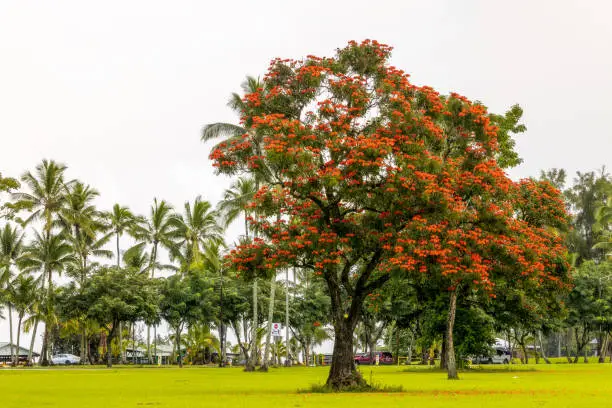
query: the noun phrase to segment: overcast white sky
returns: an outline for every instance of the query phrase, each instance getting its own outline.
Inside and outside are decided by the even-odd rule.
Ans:
[[[209,147],[200,143],[199,134],[203,123],[236,120],[225,104],[230,92],[237,91],[245,75],[262,75],[272,57],[301,57],[308,54],[328,55],[351,40],[374,39],[395,46],[392,63],[410,73],[414,83],[430,85],[444,93],[453,91],[484,102],[493,112],[501,112],[516,102],[524,108],[527,131],[516,142],[525,164],[509,172],[514,177],[537,175],[542,168],[563,167],[572,172],[612,165],[612,101],[612,3],[606,0],[546,1],[360,1],[180,1],[54,1],[0,0],[0,173],[17,177],[47,157],[69,165],[69,177],[77,177],[101,191],[98,206],[108,208],[117,202],[144,214],[155,196],[179,205],[199,194],[215,203],[229,182],[215,175],[208,159]],[[8,323],[0,320],[0,341],[8,340]],[[237,225],[228,233],[231,238],[240,231]]]

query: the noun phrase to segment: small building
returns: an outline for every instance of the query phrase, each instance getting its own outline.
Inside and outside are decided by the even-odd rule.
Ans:
[[[7,342],[0,342],[0,364],[11,364],[11,343]],[[18,361],[21,362],[26,363],[28,358],[29,353],[29,349],[20,346],[18,352],[16,345],[13,345],[13,354],[18,354]],[[39,357],[39,353],[33,352],[31,357],[35,358]]]
[[[151,354],[154,360],[153,364],[167,365],[173,363],[174,347],[170,345],[159,344],[155,345],[151,344]],[[147,356],[147,351],[145,347],[140,346],[135,349],[128,347],[126,350],[127,362],[134,362],[137,364],[149,364]],[[183,353],[186,351],[183,347]]]

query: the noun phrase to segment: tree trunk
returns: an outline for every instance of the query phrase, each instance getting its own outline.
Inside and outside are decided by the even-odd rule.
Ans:
[[[107,368],[112,368],[112,342],[116,328],[114,323],[113,322],[113,327],[109,332],[108,336],[106,338],[106,346]]]
[[[118,329],[119,333],[118,334],[118,338],[120,361],[121,364],[126,364],[125,360],[123,348],[123,325],[120,321]]]
[[[13,366],[17,366],[19,364],[20,350],[20,338],[21,326],[23,318],[23,314],[21,313],[20,312],[18,319],[17,331],[16,338],[16,352],[15,365]]]
[[[183,364],[181,350],[181,346],[180,348],[181,342],[181,338],[180,334],[181,332],[181,328],[178,328],[176,332],[176,344],[178,359],[179,368],[183,368]]]
[[[151,279],[154,279],[155,266],[156,262],[157,247],[158,243],[154,241],[153,247],[150,258],[151,275]],[[151,325],[147,324],[147,354],[148,364],[152,364],[153,362],[151,350],[150,333],[150,326]]]
[[[270,346],[272,338],[271,334],[274,309],[275,294],[276,282],[276,276],[273,276],[271,280],[270,294],[268,316],[266,342],[264,352],[263,363],[261,367],[260,366],[260,371],[268,371]]]
[[[569,363],[571,363],[573,362],[571,356],[571,345],[572,337],[571,328],[568,328],[566,336],[566,357]]]
[[[41,360],[40,365],[43,366],[47,366],[49,365],[48,352],[48,326],[47,322],[44,322],[45,326],[43,334],[43,339],[41,351]]]
[[[84,320],[80,321],[81,326],[80,341],[81,346],[80,355],[80,364],[84,364],[86,359],[85,355],[86,349],[86,329],[85,324],[86,324]]]
[[[13,326],[12,311],[12,307],[11,303],[8,303],[8,312],[9,330],[10,332],[9,336],[10,346],[10,360],[13,364],[15,367],[17,364],[17,359],[15,359],[14,349],[13,334]]]
[[[440,368],[443,369],[447,369],[447,355],[446,348],[447,350],[446,338],[446,334],[443,334],[441,350],[440,357]]]
[[[602,337],[602,341],[601,341],[599,357],[598,362],[600,363],[604,363],[606,358],[608,346],[608,333],[605,333]]]
[[[289,324],[289,283],[288,274],[289,268],[286,268],[285,291],[286,291],[285,308],[285,343],[286,351],[285,366],[291,366],[290,346],[289,341],[290,343]],[[293,273],[295,274],[295,270]]]
[[[350,318],[344,318],[339,319],[335,316],[334,329],[335,339],[331,367],[327,381],[327,385],[335,390],[340,390],[353,387],[362,387],[367,384],[355,367],[353,351],[353,335],[355,323],[351,322]]]
[[[43,338],[43,343],[41,353],[41,366],[48,366],[49,364],[49,328],[49,322],[45,321],[45,328]],[[46,272],[47,276],[47,293],[46,308],[47,314],[46,318],[49,318],[51,313],[51,302],[53,291],[52,272],[49,268]]]
[[[523,356],[523,360],[524,364],[528,364],[529,362],[528,352],[527,351],[525,343],[524,345],[524,340],[523,340],[518,344],[520,345]]]
[[[546,364],[551,364],[550,360],[548,359],[547,354],[544,349],[544,345],[543,344],[541,331],[538,331],[538,337],[541,355],[544,360]]]
[[[395,341],[396,345],[395,350],[395,362],[398,366],[400,362],[399,356],[400,352],[400,331],[399,326],[398,328],[396,324],[394,321],[395,337]]]
[[[241,329],[237,328],[237,323],[232,323],[232,328],[234,331],[236,338],[236,340],[245,359],[245,362],[248,362],[250,357],[249,353],[241,339],[240,334],[240,330]],[[244,323],[243,326],[244,328]]]
[[[28,356],[28,364],[33,365],[33,351],[36,335],[38,323],[38,322],[37,318],[34,322],[33,330],[30,345]]]
[[[244,371],[254,371],[256,366],[257,358],[257,354],[256,350],[257,344],[257,330],[258,326],[257,305],[257,277],[253,281],[253,290],[252,294],[253,302],[253,314],[252,331],[251,346],[250,350],[251,354],[251,358],[249,362],[247,360]]]
[[[450,302],[447,322],[446,341],[446,347],[447,357],[446,359],[448,379],[454,380],[459,378],[457,372],[457,370],[455,354],[453,338],[453,334],[455,319],[456,312],[457,294],[457,287],[450,294]]]
[[[411,330],[410,337],[410,339],[408,347],[407,355],[407,359],[406,363],[407,365],[411,365],[412,357],[412,350],[414,342],[414,335]]]

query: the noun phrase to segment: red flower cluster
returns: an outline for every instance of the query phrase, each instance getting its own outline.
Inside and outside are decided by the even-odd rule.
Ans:
[[[228,257],[240,273],[261,274],[293,263],[306,267],[327,279],[341,279],[348,286],[371,284],[373,291],[384,279],[393,270],[439,280],[444,289],[463,284],[487,291],[494,298],[496,280],[563,286],[568,282],[565,250],[555,231],[564,228],[568,219],[558,192],[548,184],[525,180],[514,183],[496,163],[500,153],[497,138],[498,132],[484,106],[457,94],[442,96],[431,88],[412,85],[407,74],[387,64],[391,48],[371,40],[339,50],[335,58],[308,57],[301,61],[275,59],[271,64],[261,89],[244,97],[243,122],[250,125],[241,141],[222,145],[209,156],[220,172],[233,174],[241,168],[258,173],[269,184],[257,193],[250,208],[257,214],[249,221],[265,238],[237,247]]]

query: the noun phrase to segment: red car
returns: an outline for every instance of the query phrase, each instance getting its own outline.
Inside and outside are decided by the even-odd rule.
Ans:
[[[393,360],[392,353],[379,351],[380,352],[367,353],[363,353],[355,355],[354,359],[355,365],[365,365],[376,364],[376,356],[378,355],[380,365],[386,365],[393,364]]]

